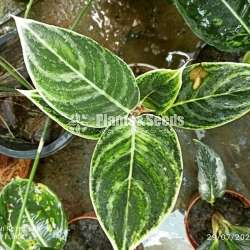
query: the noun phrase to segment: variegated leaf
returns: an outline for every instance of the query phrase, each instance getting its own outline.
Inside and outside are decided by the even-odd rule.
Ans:
[[[199,171],[198,175],[199,187],[199,192],[203,200],[205,200],[210,203],[213,204],[217,198],[219,198],[223,196],[225,192],[227,180],[226,174],[223,163],[219,155],[206,145],[198,140],[194,140],[197,146],[197,154],[196,158]]]
[[[184,117],[184,124],[180,127],[191,129],[207,129],[221,126],[241,117],[250,111],[250,65],[238,63],[203,63],[199,64],[195,64],[186,68],[183,74],[183,83],[177,99],[170,110],[167,113],[167,115],[176,115]]]
[[[15,250],[28,250],[41,249],[42,247],[49,248],[61,249],[66,242],[68,229],[66,217],[63,211],[62,205],[56,196],[45,186],[41,184],[32,184],[31,191],[29,194],[28,199],[19,232],[17,235],[17,240]],[[11,249],[11,246],[15,232],[16,226],[23,200],[28,180],[15,179],[3,189],[0,195],[0,244],[7,250]]]
[[[99,128],[91,128],[84,126],[80,124],[75,121],[70,120],[62,116],[49,106],[43,99],[39,94],[37,90],[19,90],[19,92],[26,96],[29,100],[33,102],[37,107],[53,120],[69,132],[80,137],[92,140],[96,140],[100,137],[102,132],[103,132],[103,129]],[[77,117],[74,119],[77,120]]]
[[[181,87],[182,81],[182,69],[176,70],[162,69],[151,71],[139,76],[136,80],[137,84],[140,90],[141,95],[141,99],[143,106],[151,110],[153,110],[160,114],[168,109],[174,102],[176,98]]]
[[[207,240],[196,249],[198,250],[220,250],[218,249],[219,245],[219,240]]]
[[[250,49],[250,4],[249,0],[218,0],[214,1],[200,0],[174,0],[178,10],[182,15],[186,22],[197,36],[199,37],[209,44],[223,51],[246,51]]]
[[[160,223],[167,214],[172,210],[179,192],[182,178],[182,163],[181,152],[178,140],[175,131],[171,128],[161,119],[152,115],[143,115],[136,119],[132,117],[125,123],[110,127],[104,132],[97,145],[92,159],[90,179],[91,196],[97,216],[100,222],[111,242],[115,250],[129,250],[134,249],[147,234]]]
[[[80,121],[74,120],[82,125],[89,127],[107,127],[106,121],[102,124],[96,124],[97,115],[103,114],[114,117],[119,116],[127,116],[135,107],[139,101],[139,91],[136,85],[135,78],[130,68],[119,58],[99,45],[91,39],[72,31],[26,19],[19,18],[15,17],[16,22],[22,46],[25,63],[32,81],[39,93],[50,107],[54,109],[65,118],[70,119],[76,115],[80,115]]]
[[[250,64],[250,51],[249,51],[244,55],[243,62],[244,63]]]

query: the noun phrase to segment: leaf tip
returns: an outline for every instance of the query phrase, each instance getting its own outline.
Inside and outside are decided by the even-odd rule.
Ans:
[[[14,20],[16,24],[18,32],[20,27],[21,26],[25,23],[26,23],[28,19],[27,19],[17,16],[11,14],[10,17],[14,19]]]
[[[16,16],[12,14],[9,15],[9,16],[14,19],[16,23],[20,20],[23,19],[23,18]]]
[[[31,95],[32,90],[26,90],[16,89],[18,92],[27,97]]]

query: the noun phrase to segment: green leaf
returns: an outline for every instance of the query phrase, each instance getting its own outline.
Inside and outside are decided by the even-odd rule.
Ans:
[[[250,47],[250,7],[249,0],[219,0],[215,1],[195,0],[174,0],[177,8],[185,20],[186,22],[197,36],[209,44],[223,51],[233,52],[234,51],[247,51]]]
[[[5,70],[14,78],[23,86],[28,89],[32,89],[33,88],[31,84],[20,74],[14,66],[13,66],[6,60],[4,58],[0,56],[0,67],[1,67]]]
[[[140,76],[136,79],[137,84],[140,90],[141,95],[141,99],[143,103],[143,106],[151,110],[153,110],[160,114],[167,110],[174,102],[176,98],[181,87],[182,81],[182,69],[177,70],[161,69],[148,72]]]
[[[190,129],[208,129],[224,125],[241,117],[250,111],[250,65],[238,63],[202,63],[200,64],[195,64],[186,68],[183,74],[183,83],[177,100],[172,107],[167,113],[169,115],[174,115],[183,116],[185,123],[179,127]]]
[[[23,51],[26,66],[30,76],[35,86],[39,93],[50,107],[54,109],[65,118],[70,119],[76,115],[80,115],[80,121],[74,120],[82,125],[89,127],[107,127],[106,123],[96,125],[97,115],[103,114],[114,117],[119,116],[127,116],[135,107],[139,101],[139,90],[136,84],[134,75],[128,65],[119,58],[89,38],[72,31],[26,19],[19,18],[15,17]]]
[[[244,55],[243,62],[244,63],[250,64],[250,51],[249,51]]]
[[[236,233],[238,233],[249,234],[250,236],[250,228],[248,227],[242,226],[238,226],[232,225],[231,228],[232,231]],[[249,239],[250,241],[250,237],[248,237]]]
[[[210,203],[213,204],[217,198],[219,198],[223,196],[225,192],[227,180],[226,174],[223,163],[219,155],[206,145],[198,140],[195,140],[195,145],[196,143],[198,149],[196,159],[199,170],[198,176],[199,186],[199,192],[203,200],[205,200]]]
[[[219,244],[219,240],[207,240],[196,249],[198,250],[218,250]]]
[[[103,131],[103,129],[97,128],[90,128],[82,125],[76,122],[70,120],[62,116],[49,106],[43,99],[39,94],[37,90],[19,90],[19,92],[26,96],[31,101],[48,116],[66,130],[73,134],[86,139],[95,140],[99,139],[100,136]]]
[[[127,121],[122,124],[117,124],[105,130],[97,145],[92,159],[90,179],[91,197],[98,218],[111,242],[115,250],[130,250],[135,248],[148,233],[162,222],[166,215],[170,213],[174,206],[179,192],[182,178],[182,160],[180,147],[175,131],[159,118],[152,115],[143,115],[136,119],[132,117]]]
[[[19,232],[15,250],[25,250],[40,249],[40,247],[45,247],[61,249],[65,243],[67,238],[67,221],[61,204],[57,197],[45,186],[41,184],[33,184],[30,192]],[[8,250],[10,248],[14,236],[15,228],[21,207],[28,180],[16,179],[18,180],[14,180],[3,189],[0,195],[0,244]]]

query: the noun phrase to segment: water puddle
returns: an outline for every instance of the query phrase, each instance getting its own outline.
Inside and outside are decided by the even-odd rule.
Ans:
[[[165,220],[157,230],[149,235],[149,236],[143,243],[145,250],[192,250],[192,248],[186,238],[186,235],[184,221],[184,216],[182,211],[178,210],[176,210]]]

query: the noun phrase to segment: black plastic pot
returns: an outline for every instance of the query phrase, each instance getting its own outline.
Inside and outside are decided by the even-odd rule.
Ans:
[[[0,154],[2,154],[10,157],[24,159],[34,159],[37,149],[37,145],[32,144],[27,142],[28,143],[22,143],[14,141],[10,141],[9,139],[5,139],[1,138],[0,141]],[[46,145],[43,149],[41,153],[41,158],[43,158],[51,155],[57,152],[63,148],[72,140],[73,136],[73,135],[67,132],[63,132],[57,139]],[[3,46],[10,42],[17,37],[17,32],[14,30],[0,37],[0,46]]]
[[[37,145],[26,143],[26,144],[8,141],[8,140],[1,139],[0,144],[0,154],[2,154],[10,157],[24,159],[34,159],[36,154],[37,149]],[[44,146],[43,150],[42,150],[40,158],[44,158],[54,154],[65,147],[72,140],[74,136],[67,132],[65,132],[54,141]]]

